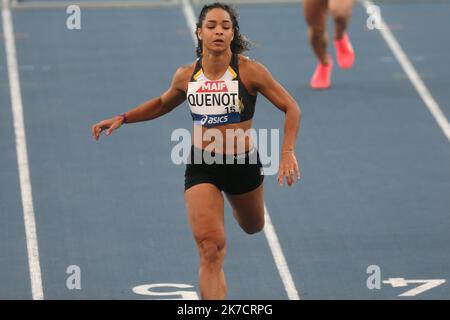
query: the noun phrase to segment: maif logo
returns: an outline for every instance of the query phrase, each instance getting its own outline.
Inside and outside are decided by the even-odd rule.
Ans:
[[[228,89],[226,85],[225,81],[206,81],[197,91],[198,93],[215,92],[228,92]]]

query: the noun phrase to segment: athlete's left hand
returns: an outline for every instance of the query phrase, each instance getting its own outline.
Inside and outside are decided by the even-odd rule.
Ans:
[[[281,187],[283,184],[283,178],[285,178],[287,182],[288,186],[292,186],[295,180],[295,176],[300,179],[300,172],[295,154],[292,150],[288,152],[283,152],[282,155],[279,167],[278,178],[278,182]]]

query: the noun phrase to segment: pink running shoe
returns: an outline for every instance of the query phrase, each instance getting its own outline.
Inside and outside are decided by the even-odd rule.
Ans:
[[[328,63],[324,64],[320,62],[317,65],[314,73],[310,82],[310,86],[314,89],[325,89],[329,88],[331,83],[330,80],[333,66],[333,62],[331,57],[328,58]]]
[[[347,33],[344,33],[343,37],[340,40],[336,39],[334,41],[336,52],[338,64],[341,68],[346,69],[351,68],[354,62],[355,58],[355,54]]]

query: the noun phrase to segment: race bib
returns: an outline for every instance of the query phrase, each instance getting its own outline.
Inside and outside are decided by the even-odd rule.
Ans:
[[[189,82],[188,88],[187,99],[193,117],[194,123],[205,126],[214,126],[223,124],[240,122],[240,117],[239,84],[237,80],[219,80],[215,81],[209,81]]]

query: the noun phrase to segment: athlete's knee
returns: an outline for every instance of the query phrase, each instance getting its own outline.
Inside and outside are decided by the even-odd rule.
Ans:
[[[347,25],[349,19],[349,15],[341,10],[339,10],[333,9],[335,10],[331,10],[331,14],[335,23],[335,24],[342,25]]]
[[[322,27],[316,26],[310,26],[308,29],[308,33],[310,38],[313,40],[323,40],[326,36],[326,29]]]
[[[218,264],[222,263],[225,255],[225,236],[214,236],[212,237],[206,237],[202,239],[198,242],[199,251],[201,263],[212,264]]]
[[[264,220],[264,213],[263,213],[259,215],[257,219],[248,220],[244,221],[239,221],[239,224],[244,231],[248,234],[254,234],[259,232],[263,230],[265,221]]]
[[[248,234],[254,234],[259,232],[263,230],[265,223],[264,217],[261,219],[259,219],[255,222],[250,223],[252,224],[242,225],[241,224],[242,229]]]

